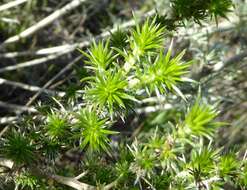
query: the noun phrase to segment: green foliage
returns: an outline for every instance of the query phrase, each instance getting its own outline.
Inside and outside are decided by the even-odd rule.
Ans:
[[[155,189],[169,189],[169,185],[171,180],[170,178],[172,177],[168,175],[170,174],[162,174],[164,175],[159,175],[158,177],[158,175],[154,177],[153,182]]]
[[[76,176],[81,170],[86,171],[84,176],[74,178],[70,177],[65,178],[62,182],[79,185],[86,183],[95,186],[95,189],[214,189],[223,189],[226,184],[230,184],[237,188],[245,188],[247,172],[246,160],[242,160],[238,154],[223,154],[223,150],[215,145],[213,139],[217,130],[223,123],[217,121],[218,112],[216,107],[202,101],[202,97],[197,98],[186,114],[182,111],[184,106],[188,107],[187,101],[179,102],[182,108],[171,105],[171,112],[162,111],[153,118],[147,112],[138,116],[138,121],[128,121],[132,115],[136,116],[135,110],[148,103],[151,95],[158,105],[163,105],[162,98],[168,103],[172,99],[176,101],[182,101],[177,95],[185,99],[181,86],[191,80],[183,76],[189,73],[191,61],[183,62],[184,51],[172,56],[172,46],[165,52],[164,41],[166,31],[163,23],[158,23],[161,17],[157,16],[152,19],[148,19],[142,24],[138,24],[132,29],[126,33],[120,30],[111,35],[111,39],[97,42],[94,41],[87,52],[81,51],[86,58],[87,77],[82,78],[80,88],[75,94],[74,98],[70,99],[65,106],[56,101],[63,109],[55,111],[49,114],[42,112],[42,116],[24,122],[26,129],[20,132],[14,131],[8,136],[3,138],[1,149],[1,155],[13,161],[24,168],[12,168],[16,184],[24,188],[28,187],[34,190],[39,185],[34,171],[41,170],[45,167],[44,175],[51,173],[48,177],[55,178],[53,173],[66,173],[66,176]],[[198,0],[187,4],[179,0],[175,0],[171,2],[179,17],[187,19],[203,19],[208,13],[208,4]],[[212,9],[211,14],[223,16],[218,9]],[[36,156],[40,159],[35,166],[30,164]],[[56,187],[64,188],[50,181],[46,184]],[[65,158],[72,153],[74,158]],[[118,126],[126,121],[125,127]],[[26,170],[31,173],[19,173]],[[176,92],[170,97],[170,92]],[[218,1],[211,1],[218,5]],[[138,125],[137,129],[132,127]],[[118,130],[124,132],[119,134]],[[192,97],[188,100],[196,99]]]
[[[231,8],[233,7],[233,3],[232,0],[211,0],[209,7],[209,14],[213,16],[216,20],[217,22],[217,18],[220,17],[225,17],[226,19],[227,15],[226,14],[230,12],[231,12]]]
[[[114,58],[113,53],[113,51],[109,49],[109,40],[105,41],[107,42],[101,41],[96,44],[96,43],[94,40],[89,50],[87,51],[90,53],[86,53],[80,50],[79,51],[85,55],[88,59],[89,60],[85,62],[89,65],[89,68],[98,71],[104,71],[112,62]]]
[[[145,147],[138,146],[137,143],[139,142],[135,141],[137,142],[133,143],[132,148],[130,148],[130,150],[134,158],[134,161],[131,166],[131,171],[133,171],[137,176],[137,181],[140,177],[144,177],[147,176],[150,178],[153,173],[153,171],[155,164],[155,158],[151,152],[151,150],[144,146]]]
[[[163,93],[167,91],[168,90],[177,90],[176,86],[178,82],[180,82],[184,80],[180,77],[184,74],[188,72],[188,68],[190,64],[190,62],[186,63],[181,63],[181,60],[185,52],[182,52],[177,56],[171,59],[171,47],[165,56],[161,51],[159,55],[155,60],[153,64],[143,63],[144,71],[142,74],[142,70],[138,72],[137,76],[139,80],[143,83],[143,86],[147,86],[148,90],[150,94],[156,90],[157,90],[161,93]]]
[[[127,39],[128,41],[127,36],[127,32],[124,31],[118,28],[116,32],[112,33],[111,34],[110,43],[111,41],[111,46],[117,48],[121,50],[125,48],[126,48],[127,44],[128,46]]]
[[[25,164],[31,164],[34,160],[35,159],[34,152],[35,148],[31,143],[29,139],[24,136],[19,132],[15,131],[13,131],[8,135],[3,144],[1,147],[1,153],[7,158],[14,161],[14,163],[18,165]]]
[[[158,14],[153,17],[156,17],[156,23],[160,24],[160,27],[165,27],[168,31],[172,31],[176,29],[179,25],[176,21],[176,19],[174,18],[168,18],[168,16],[166,15],[162,15]]]
[[[48,120],[46,125],[45,126],[45,127],[47,131],[48,136],[52,139],[60,139],[64,137],[68,134],[69,125],[65,116],[64,118],[58,115],[58,113],[53,113],[47,116],[47,120]]]
[[[208,3],[206,3],[210,1],[200,0],[172,0],[171,2],[174,10],[174,14],[176,14],[176,17],[180,18],[189,19],[193,18],[196,22],[200,22],[200,20],[202,20],[206,18],[207,14]]]
[[[110,183],[111,181],[115,176],[115,168],[111,165],[110,165],[102,158],[96,154],[92,155],[90,155],[84,159],[83,163],[85,167],[86,170],[90,172],[89,173],[87,176],[83,177],[83,181],[84,180],[95,185],[98,183]]]
[[[240,170],[240,174],[239,181],[240,186],[245,187],[247,187],[247,165],[246,161],[247,160],[243,161],[242,166],[243,164],[242,168],[241,166],[242,170]]]
[[[212,106],[205,103],[202,103],[199,97],[187,114],[185,118],[185,126],[185,131],[189,133],[190,134],[197,136],[201,136],[208,137],[208,138],[212,137],[215,132],[216,128],[217,128],[223,124],[224,123],[216,122],[215,120],[218,114],[217,110]]]
[[[52,141],[49,139],[44,138],[41,140],[43,140],[42,144],[43,152],[44,156],[48,158],[49,160],[54,161],[59,154],[60,146],[61,146],[59,142],[57,141]],[[66,139],[68,138],[66,137],[65,137]]]
[[[189,168],[191,172],[191,173],[194,177],[196,182],[197,182],[201,181],[201,177],[204,176],[209,176],[213,170],[214,168],[214,162],[218,160],[219,158],[219,150],[213,150],[209,147],[203,147],[198,150],[192,151],[191,156],[191,160],[189,164],[190,165]]]
[[[117,176],[122,176],[123,179],[127,180],[129,175],[130,175],[131,172],[129,170],[130,165],[129,164],[127,161],[123,161],[123,162],[116,163],[115,169],[116,167]]]
[[[241,167],[240,166],[235,154],[234,153],[230,153],[226,155],[225,155],[220,158],[219,166],[220,172],[220,176],[228,178],[233,178],[237,176],[239,171],[237,170]],[[226,179],[227,182],[230,179]]]
[[[110,115],[113,115],[113,112],[120,108],[121,109],[125,109],[126,107],[127,101],[135,99],[126,91],[128,84],[126,80],[123,75],[124,75],[124,73],[120,71],[119,71],[115,73],[113,72],[105,72],[104,75],[97,75],[93,80],[89,81],[89,85],[85,92],[86,96],[86,97],[90,102],[92,104],[96,106],[94,107],[99,107],[100,109],[105,108],[109,111]]]
[[[152,20],[147,19],[143,25],[141,26],[137,24],[135,29],[131,31],[130,46],[130,47],[133,52],[133,56],[138,56],[136,57],[142,56],[146,53],[155,51],[158,49],[162,48],[163,42],[164,42],[165,28],[156,23],[156,18]]]
[[[97,116],[94,110],[90,110],[82,109],[79,114],[76,114],[76,118],[79,120],[75,123],[75,128],[79,129],[79,133],[74,134],[76,138],[79,137],[80,139],[80,145],[83,149],[86,145],[89,145],[90,150],[95,151],[100,151],[98,150],[102,149],[105,151],[107,151],[110,139],[106,136],[113,134],[116,134],[116,132],[107,129],[109,123],[106,119],[102,119]]]
[[[218,17],[226,17],[226,14],[231,11],[231,9],[233,5],[232,0],[171,0],[173,11],[173,12],[178,20],[188,19],[193,19],[195,22],[200,23],[200,21],[205,19],[209,16],[213,17],[217,20]]]
[[[27,172],[23,172],[15,178],[15,181],[16,185],[22,189],[27,188],[29,188],[33,190],[34,188],[35,190],[38,183],[38,180],[36,176],[34,176]]]

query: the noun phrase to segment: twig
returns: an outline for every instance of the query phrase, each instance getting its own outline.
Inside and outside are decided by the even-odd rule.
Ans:
[[[144,123],[141,123],[134,131],[131,136],[131,139],[135,139],[144,126]]]
[[[63,184],[78,190],[96,190],[96,187],[94,186],[89,185],[85,183],[83,183],[72,177],[66,177],[54,174],[50,174],[43,171],[37,168],[32,168],[32,170],[31,171],[36,174],[47,178],[52,179],[61,184]],[[0,166],[2,166],[6,167],[10,169],[12,169],[14,165],[14,162],[11,160],[3,158],[0,158]]]
[[[70,79],[70,76],[68,76],[59,81],[53,84],[48,88],[50,89],[54,89],[58,86],[59,86],[64,83],[64,82],[68,80],[69,77]]]
[[[196,75],[196,77],[198,80],[203,79],[203,84],[206,84],[215,77],[222,72],[219,71],[221,71],[226,67],[230,66],[232,64],[237,64],[237,63],[242,61],[243,60],[247,57],[247,50],[244,50],[242,53],[235,55],[226,60],[222,62],[220,62],[214,65],[212,69],[207,72],[207,75],[203,74],[203,70]]]
[[[38,111],[36,109],[32,107],[22,106],[14,104],[7,103],[2,101],[0,101],[0,107],[2,107],[13,110],[20,112],[30,112],[34,113]]]
[[[71,49],[68,52],[74,51],[77,47],[82,48],[86,45],[82,43],[86,41],[89,39],[85,39],[81,43],[67,44],[56,46],[50,48],[46,48],[35,51],[14,52],[12,52],[0,54],[0,58],[13,58],[21,56],[47,55],[62,52]],[[219,23],[218,27],[213,25],[209,25],[203,28],[203,32],[201,28],[195,28],[187,29],[189,28],[183,29],[183,28],[178,31],[179,35],[184,37],[186,36],[197,35],[202,36],[200,35],[211,34],[217,32],[222,32],[227,31],[230,29],[235,28],[232,26],[238,22],[238,18],[234,17],[232,19],[232,16],[230,21],[227,21],[229,20]],[[124,29],[127,27],[133,26],[136,23],[132,20],[126,22],[119,26],[119,28]],[[143,18],[154,15],[156,11],[152,10],[144,14]],[[106,35],[107,37],[110,33],[104,33],[95,38],[98,38]],[[116,29],[116,28],[111,30],[112,33],[117,30]],[[201,29],[200,30],[199,34],[197,30]]]
[[[2,68],[0,68],[0,73],[8,71],[15,70],[26,67],[28,67],[41,64],[54,59],[58,58],[60,56],[65,54],[63,51],[62,53],[52,54],[54,55],[49,55],[49,56],[36,59],[22,63],[21,63],[14,65],[9,66]]]
[[[98,189],[94,186],[78,181],[77,177],[66,177],[54,174],[50,174],[43,171],[37,168],[32,168],[32,172],[39,175],[47,178],[52,179],[61,184],[63,184],[73,188],[77,190],[95,190]],[[12,169],[14,165],[14,162],[8,159],[2,158],[0,158],[0,165],[6,167],[10,169]],[[119,181],[122,177],[123,176],[119,176],[116,180],[109,184],[104,186],[102,189],[105,190],[109,190],[113,188]]]
[[[6,167],[10,169],[13,167],[14,163],[14,162],[8,159],[2,158],[0,158],[0,166],[2,166]]]
[[[14,58],[20,56],[39,55],[45,55],[54,54],[58,53],[62,55],[73,51],[77,48],[82,48],[88,46],[91,42],[92,41],[90,38],[86,38],[81,42],[72,44],[68,44],[57,46],[54,47],[41,49],[34,52],[35,51],[17,52],[13,52],[2,54],[0,54],[0,58]],[[125,22],[118,27],[114,27],[109,31],[104,32],[94,38],[97,40],[98,40],[102,38],[110,36],[110,33],[112,33],[116,32],[118,28],[123,29],[125,29],[135,25],[135,20],[131,19],[131,20]],[[151,16],[155,14],[155,10],[151,10],[143,15],[142,19],[147,18],[145,17]]]
[[[140,104],[151,103],[158,103],[163,102],[168,98],[165,96],[160,96],[159,98],[155,97],[152,97],[146,98],[140,101]]]
[[[66,177],[57,175],[51,175],[50,177],[59,183],[63,184],[78,190],[96,190],[96,187],[89,185],[85,183],[83,183],[74,178],[70,177]]]
[[[31,98],[30,99],[27,103],[26,106],[30,106],[43,91],[51,85],[54,81],[68,70],[78,61],[83,57],[81,56],[79,56],[76,58],[70,63],[65,67],[56,75],[45,84],[35,95]]]
[[[50,80],[33,96],[30,99],[26,104],[27,107],[31,105],[43,91],[47,88],[60,76],[73,66],[82,56],[79,56],[73,61],[69,64]],[[116,32],[118,28],[122,29],[126,29],[126,27],[129,27],[135,25],[135,20],[132,19],[132,20],[126,22],[121,25],[110,30],[110,32],[104,32],[101,34],[95,37],[96,40],[100,38],[109,36],[110,34]],[[77,48],[75,47],[79,47],[81,48],[87,46],[91,43],[92,40],[87,40],[77,44],[73,44],[69,49],[65,51],[66,53],[63,52],[58,55],[56,55],[53,59],[57,58],[57,57],[70,52],[74,51]],[[146,17],[151,16],[155,14],[155,10],[154,9],[150,11],[144,14],[145,15],[141,18],[143,19]],[[8,127],[6,127],[6,129],[4,132],[8,130]],[[39,61],[39,64],[43,62],[41,61]],[[38,60],[40,59],[35,59]],[[1,69],[0,71],[1,73]]]
[[[0,6],[0,12],[3,11],[4,11],[11,8],[15,7],[28,1],[29,0],[14,0],[16,1],[12,1]]]
[[[149,106],[142,108],[136,109],[135,112],[139,114],[144,113],[150,113],[163,110],[168,110],[172,108],[173,108],[172,104],[164,104],[166,105],[161,105]]]
[[[57,46],[52,47],[50,48],[46,48],[35,51],[30,51],[16,52],[12,52],[0,54],[0,58],[13,58],[23,56],[34,56],[47,55],[62,52],[66,50],[68,50],[72,48],[74,51],[75,47],[80,43],[76,43],[74,44],[68,44]]]
[[[4,117],[0,118],[0,125],[3,124],[5,124],[13,122],[19,118],[16,116],[12,116],[10,117]],[[0,137],[3,135],[1,134],[5,132],[4,131],[5,127],[0,133]]]
[[[77,7],[87,0],[74,0],[72,1],[63,7],[61,9],[57,10],[45,18],[19,34],[9,38],[6,40],[5,40],[3,44],[8,44],[13,43],[19,41],[19,40],[30,36],[34,33],[45,27],[51,23],[55,20],[69,12]]]
[[[41,89],[40,87],[27,84],[13,81],[8,80],[1,78],[0,79],[0,85],[3,84],[5,84],[21,88],[25,90],[32,91],[32,92],[36,92],[40,90]],[[59,92],[47,89],[46,88],[43,92],[47,93],[48,94],[61,96],[61,97],[65,95],[65,92]]]
[[[10,66],[5,67],[0,69],[0,73],[7,71],[15,70],[21,68],[28,67],[44,63],[51,60],[55,59],[63,55],[71,52],[75,50],[77,47],[82,48],[88,46],[92,41],[92,39],[85,39],[84,41],[80,43],[76,43],[69,46],[69,45],[62,46],[68,49],[61,50],[61,46],[59,47],[58,45],[57,50],[60,50],[59,53],[53,54],[46,57],[36,59],[22,63],[16,65]],[[111,33],[115,33],[118,29],[117,26],[109,31],[104,32],[94,38],[97,40],[98,40],[102,38],[108,37]],[[118,27],[124,29],[134,25],[135,23],[136,22],[132,19],[133,20],[128,21]],[[148,11],[150,12],[145,13],[143,18],[155,14],[155,10]],[[46,51],[49,49],[47,48],[45,51]]]
[[[76,180],[78,180],[83,177],[87,174],[88,174],[88,170],[84,172],[75,177]]]
[[[109,190],[116,186],[118,182],[119,182],[122,177],[122,176],[121,174],[118,178],[109,184],[104,186],[103,189],[104,190]]]
[[[243,51],[243,52],[233,56],[223,62],[220,62],[214,65],[213,70],[214,72],[218,71],[231,64],[237,63],[241,61],[247,57],[247,50]]]
[[[198,38],[207,35],[213,34],[216,32],[222,32],[227,31],[234,28],[233,26],[237,24],[239,21],[239,17],[235,16],[236,15],[232,15],[228,17],[229,19],[219,23],[217,27],[217,25],[207,24],[206,26],[202,27],[199,25],[194,26],[196,27],[189,27],[191,28],[185,27],[180,28],[178,32],[179,36],[186,37],[186,35],[189,39],[193,34],[193,37],[197,37]]]
[[[35,95],[31,97],[29,101],[27,102],[25,107],[24,108],[26,109],[30,109],[29,106],[33,103],[40,94],[47,88],[59,77],[63,74],[69,69],[80,59],[81,59],[82,56],[80,56],[75,59],[69,64],[65,67],[56,75],[51,79],[41,88],[39,90]],[[9,128],[7,125],[1,132],[1,137]],[[20,110],[19,111],[20,113],[26,110]],[[30,108],[33,109],[34,109],[33,112],[34,110],[36,111],[35,109],[34,108]],[[0,105],[1,107],[1,103],[0,101]],[[7,103],[2,102],[5,104]],[[15,107],[17,108],[20,106]],[[7,107],[9,106],[4,106]],[[21,108],[23,109],[23,107]]]

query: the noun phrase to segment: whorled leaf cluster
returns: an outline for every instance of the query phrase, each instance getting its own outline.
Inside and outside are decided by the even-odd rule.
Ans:
[[[174,17],[178,20],[188,19],[193,19],[195,22],[200,23],[200,21],[205,19],[209,16],[215,18],[216,22],[219,17],[227,17],[227,12],[228,14],[231,10],[233,6],[233,4],[232,0],[171,0],[171,2],[173,10]]]

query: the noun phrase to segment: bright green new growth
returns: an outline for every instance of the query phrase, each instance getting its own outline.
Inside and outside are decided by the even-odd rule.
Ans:
[[[142,56],[146,54],[144,53],[150,52],[154,52],[158,49],[162,48],[162,47],[164,40],[165,32],[165,28],[156,23],[156,18],[154,18],[154,19],[150,21],[149,19],[141,26],[137,24],[135,29],[131,31],[131,36],[129,40],[130,42],[130,47],[133,52],[133,56],[141,57]]]
[[[242,168],[240,171],[240,185],[244,187],[247,187],[247,164],[246,159],[245,162],[244,160],[241,168]]]
[[[15,181],[18,187],[20,187],[22,189],[26,188],[27,187],[28,187],[33,190],[35,189],[38,184],[38,180],[36,176],[34,176],[27,172],[22,172],[20,175],[15,178]]]
[[[122,37],[123,33],[120,35],[113,35],[114,39],[114,41],[123,40],[121,44],[126,44],[126,47],[120,48],[118,46],[112,47],[115,50],[122,56],[125,58],[125,63],[123,69],[128,73],[131,69],[135,69],[135,67],[140,66],[141,62],[147,58],[147,56],[151,55],[155,56],[161,49],[165,49],[162,47],[164,44],[164,39],[166,32],[165,27],[156,22],[156,18],[155,16],[152,20],[148,19],[146,20],[142,26],[138,24],[136,24],[136,28],[131,30],[129,35],[127,37],[128,41],[127,41],[129,44],[126,43],[125,38]],[[118,40],[115,38],[119,37],[119,39]]]
[[[128,82],[126,80],[123,76],[124,74],[123,72],[119,71],[116,73],[110,71],[108,72],[102,73],[102,75],[98,75],[90,81],[89,80],[89,85],[85,93],[86,98],[90,101],[90,104],[95,105],[96,109],[97,108],[103,109],[104,107],[109,111],[110,115],[113,115],[114,111],[117,111],[117,109],[125,109],[126,107],[126,101],[129,101],[134,99],[127,91]]]
[[[185,131],[189,133],[190,134],[197,136],[203,136],[209,138],[213,136],[215,132],[216,128],[217,128],[223,124],[224,123],[216,122],[215,120],[218,114],[217,110],[212,106],[207,104],[200,101],[200,98],[198,98],[195,103],[189,111],[185,118]]]
[[[196,181],[200,182],[203,179],[200,179],[202,175],[203,176],[209,176],[211,171],[215,168],[214,162],[219,160],[219,150],[213,150],[209,147],[204,147],[198,150],[192,151],[191,156],[191,161],[189,165],[189,169],[194,177]]]
[[[88,80],[85,92],[85,100],[89,102],[89,104],[103,111],[107,111],[111,117],[115,114],[119,113],[121,115],[132,104],[139,101],[135,98],[141,95],[146,96],[142,91],[142,89],[146,89],[149,96],[154,92],[163,94],[168,91],[175,91],[184,98],[181,92],[177,86],[178,82],[186,81],[181,77],[188,72],[188,68],[191,62],[182,63],[182,58],[185,52],[184,51],[173,58],[171,56],[172,44],[166,54],[163,53],[165,48],[163,45],[165,33],[165,28],[160,26],[156,21],[156,16],[153,20],[147,19],[141,27],[138,23],[135,29],[131,30],[130,34],[124,33],[119,30],[117,35],[112,34],[114,41],[118,41],[127,45],[122,50],[117,47],[110,47],[108,43],[106,45],[103,49],[103,42],[95,43],[93,45],[89,50],[89,54],[83,52],[90,60],[85,62],[89,65],[95,65],[95,58],[99,57],[104,62],[100,65],[105,65],[104,72],[96,72],[94,76],[88,77],[81,80],[83,81]],[[119,53],[109,59],[109,58],[112,53],[113,52],[105,50],[111,48],[115,50]],[[109,60],[110,60],[112,67],[107,67]],[[124,34],[128,35],[124,38]],[[125,39],[129,39],[127,43]],[[122,56],[125,58],[123,62]],[[113,46],[116,43],[112,43]]]
[[[143,86],[147,86],[149,90],[149,94],[157,90],[161,93],[163,93],[167,91],[168,90],[175,90],[174,87],[178,84],[176,83],[181,82],[184,80],[180,77],[188,72],[188,67],[190,66],[190,62],[184,63],[180,62],[185,52],[184,51],[174,58],[171,59],[171,47],[165,56],[162,51],[155,60],[153,64],[143,63],[144,71],[144,73],[140,72],[138,72],[138,77],[141,82],[142,82]]]
[[[227,181],[233,179],[238,175],[239,175],[239,173],[238,169],[241,167],[240,164],[237,159],[235,154],[234,153],[230,153],[227,155],[225,155],[220,158],[219,168],[220,172],[220,176],[226,178],[225,180]]]
[[[105,41],[107,42],[101,41],[97,43],[94,40],[90,48],[88,53],[86,53],[80,50],[79,51],[88,58],[88,61],[84,61],[89,65],[89,68],[98,71],[104,71],[112,62],[114,60],[113,51],[109,49],[109,40]]]
[[[96,115],[95,110],[90,110],[82,109],[79,114],[76,114],[77,121],[75,124],[75,128],[80,131],[75,133],[75,138],[80,138],[80,148],[84,148],[88,145],[90,150],[93,151],[98,151],[102,150],[107,151],[109,143],[110,139],[109,141],[108,135],[116,134],[117,132],[112,131],[107,129],[109,125],[109,123],[107,119],[103,119],[99,118],[97,114]]]

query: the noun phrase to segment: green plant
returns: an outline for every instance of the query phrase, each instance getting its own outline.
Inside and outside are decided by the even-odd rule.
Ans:
[[[171,0],[173,11],[174,16],[179,20],[188,19],[186,20],[192,19],[196,22],[200,24],[201,20],[205,20],[208,16],[214,17],[217,22],[218,17],[227,17],[226,14],[231,11],[232,5],[233,7],[233,2],[230,0]]]
[[[19,132],[15,131],[12,131],[3,142],[2,146],[1,147],[1,153],[7,158],[15,161],[15,164],[19,165],[24,164],[31,164],[34,159],[35,159],[34,154],[35,147],[31,144],[30,139],[29,139]]]
[[[217,122],[215,120],[216,116],[217,118],[218,113],[214,106],[208,105],[207,103],[203,103],[199,101],[201,100],[198,98],[195,103],[189,111],[187,115],[185,117],[185,124],[186,132],[188,129],[189,134],[191,134],[197,136],[201,136],[199,135],[205,136],[209,138],[213,136],[214,133],[216,128],[224,124],[225,123]]]
[[[69,125],[67,121],[66,117],[60,117],[57,113],[53,113],[47,116],[47,124],[45,126],[47,133],[50,138],[54,140],[57,139],[62,138],[66,136],[68,131]]]
[[[111,114],[109,115],[113,115],[114,111],[118,111],[120,109],[125,109],[128,102],[129,101],[135,99],[128,92],[127,88],[128,84],[124,77],[123,76],[124,73],[120,71],[112,71],[101,73],[94,77],[88,82],[89,84],[86,89],[85,93],[85,97],[89,100],[89,104],[95,105],[96,108],[102,109],[106,108],[106,110]]]
[[[113,53],[112,50],[109,49],[109,40],[105,41],[107,42],[99,42],[97,45],[95,41],[93,41],[89,53],[84,52],[80,50],[79,51],[85,55],[89,60],[85,62],[89,65],[89,68],[100,72],[101,70],[105,70],[112,62],[114,59]]]
[[[34,189],[36,188],[38,184],[38,180],[36,176],[34,176],[27,172],[22,172],[21,174],[17,175],[15,179],[16,185],[16,186],[21,188],[21,189],[25,188],[29,188],[33,190]]]
[[[104,118],[102,119],[98,117],[98,116],[93,109],[89,110],[84,109],[80,110],[79,114],[75,114],[78,121],[75,123],[75,127],[80,131],[76,133],[74,137],[77,138],[81,138],[81,142],[80,144],[81,148],[85,148],[86,145],[89,145],[89,148],[94,151],[102,149],[106,151],[109,144],[109,140],[108,135],[114,134],[118,133],[107,129],[107,127],[110,123]]]
[[[16,185],[39,188],[40,179],[36,181],[33,176],[41,178],[48,187],[66,188],[64,185],[77,189],[198,189],[224,189],[225,185],[230,184],[235,188],[246,188],[246,160],[237,155],[223,153],[223,148],[219,148],[215,145],[213,140],[218,127],[226,124],[217,121],[218,112],[216,108],[204,100],[199,93],[198,98],[185,96],[181,87],[192,80],[188,78],[189,68],[193,62],[183,59],[185,51],[172,55],[173,45],[167,51],[164,43],[167,32],[165,27],[159,23],[159,16],[148,19],[127,32],[118,31],[109,39],[93,43],[87,51],[79,50],[86,58],[87,77],[81,78],[82,88],[61,110],[46,112],[40,117],[34,117],[22,132],[11,131],[9,136],[4,137],[1,143],[1,156],[8,158],[20,167],[9,167],[14,178]],[[181,105],[187,108],[187,112],[172,105],[171,119],[167,119],[166,112],[154,122],[151,116],[145,113],[141,115],[137,127],[128,139],[118,126],[126,121],[125,129],[135,124],[127,120],[136,113],[139,107],[153,98],[160,106],[171,100],[170,96],[176,97],[175,101],[182,101]],[[173,1],[175,7],[179,8],[181,1]],[[191,17],[184,14],[181,8],[181,17]],[[65,159],[72,154],[74,158]],[[204,17],[204,12],[197,17]],[[190,106],[187,102],[195,102]],[[38,164],[28,164],[34,162]]]

